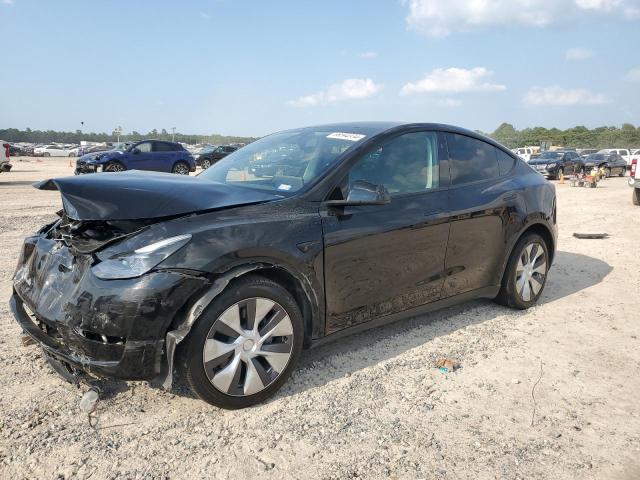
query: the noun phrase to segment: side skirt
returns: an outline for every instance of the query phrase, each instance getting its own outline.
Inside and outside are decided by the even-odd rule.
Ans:
[[[334,340],[388,324],[422,315],[438,310],[460,304],[460,303],[483,298],[492,299],[496,297],[500,289],[500,286],[491,286],[466,292],[455,296],[429,303],[418,307],[377,318],[371,321],[359,324],[331,334],[313,341],[310,348],[314,348],[334,341]]]

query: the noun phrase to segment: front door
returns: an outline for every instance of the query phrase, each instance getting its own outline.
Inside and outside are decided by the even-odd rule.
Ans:
[[[153,163],[152,142],[146,141],[147,142],[142,142],[136,145],[129,154],[129,168],[137,170],[151,170]]]
[[[325,252],[326,334],[381,317],[413,308],[439,299],[444,279],[444,265],[449,228],[447,206],[448,168],[440,168],[440,148],[437,133],[422,131],[404,134],[386,141],[359,159],[338,188],[345,199],[350,187],[357,181],[365,181],[375,185],[385,185],[391,196],[391,203],[383,205],[356,206],[324,209],[322,213]]]

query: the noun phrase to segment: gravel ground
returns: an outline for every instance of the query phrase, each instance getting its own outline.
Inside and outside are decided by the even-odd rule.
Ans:
[[[346,478],[539,479],[640,479],[640,330],[637,304],[640,280],[637,258],[640,208],[632,206],[626,179],[612,177],[595,190],[558,185],[560,237],[559,251],[540,305],[526,312],[516,312],[485,301],[473,302],[368,332],[304,353],[301,363],[286,386],[267,403],[241,411],[222,411],[197,400],[181,387],[167,393],[140,382],[101,382],[102,396],[97,409],[98,426],[92,429],[77,404],[87,387],[75,388],[50,371],[36,346],[21,346],[19,329],[8,311],[12,275],[22,238],[47,221],[60,206],[58,192],[41,192],[30,187],[31,181],[72,173],[67,159],[14,161],[14,171],[0,175],[0,238],[3,254],[0,261],[0,326],[5,333],[0,338],[0,478],[256,478],[342,479]],[[433,367],[439,357],[452,357],[462,368],[447,374]],[[609,232],[607,240],[577,240],[571,236],[573,232]]]

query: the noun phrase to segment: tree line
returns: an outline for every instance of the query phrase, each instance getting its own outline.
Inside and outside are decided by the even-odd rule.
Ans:
[[[71,131],[35,130],[28,128],[24,130],[11,128],[7,129],[0,129],[0,140],[16,143],[22,142],[29,143],[59,143],[78,144],[82,141],[97,142],[116,142],[118,138],[117,132],[107,133],[83,132],[81,130]],[[256,139],[252,137],[230,136],[218,134],[204,135],[184,134],[175,132],[175,141],[189,144],[208,143],[212,144],[249,143]],[[135,141],[147,139],[172,140],[174,135],[165,129],[160,130],[154,129],[144,135],[136,131],[120,134],[120,141]]]
[[[631,148],[640,148],[640,128],[628,123],[623,124],[620,128],[615,126],[605,126],[589,129],[584,126],[578,126],[564,130],[554,128],[548,129],[543,127],[527,128],[520,130],[515,129],[513,125],[504,122],[493,133],[483,133],[509,148],[515,148],[527,146],[540,146],[544,141],[554,145],[569,148],[610,148],[614,147]]]

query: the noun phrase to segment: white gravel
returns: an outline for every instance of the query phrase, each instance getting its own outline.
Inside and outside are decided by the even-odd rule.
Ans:
[[[36,346],[22,346],[19,331],[4,300],[0,307],[0,478],[256,478],[343,479],[347,478],[538,479],[640,479],[640,383],[639,268],[640,208],[631,206],[631,191],[623,178],[612,178],[595,190],[558,185],[560,236],[559,251],[540,305],[526,312],[515,312],[486,301],[472,302],[423,317],[374,330],[304,353],[301,364],[283,390],[267,403],[241,411],[223,411],[207,405],[179,388],[171,393],[151,388],[144,383],[102,382],[102,397],[97,406],[98,429],[93,430],[77,404],[86,388],[71,387],[50,371]],[[66,159],[15,161],[14,172],[0,174],[0,243],[0,294],[8,301],[12,275],[22,238],[47,221],[60,206],[58,192],[41,192],[30,187],[30,181],[73,173]],[[444,374],[433,366],[439,357],[453,357],[462,367],[454,372]],[[576,240],[573,231],[610,233],[607,240]],[[536,413],[532,427],[532,388],[539,377],[542,360],[542,376],[535,389]]]

